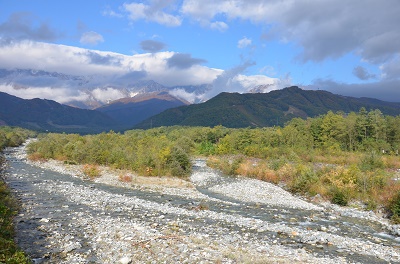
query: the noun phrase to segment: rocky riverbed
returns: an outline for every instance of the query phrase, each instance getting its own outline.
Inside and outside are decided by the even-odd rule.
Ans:
[[[80,166],[68,165],[55,161],[33,163],[26,160],[25,146],[6,150],[8,164],[2,175],[22,203],[22,210],[16,218],[18,244],[38,263],[289,263],[388,263],[400,262],[400,240],[397,235],[399,229],[373,213],[350,208],[344,208],[326,203],[314,203],[293,195],[274,185],[256,180],[237,177],[227,177],[207,167],[204,160],[196,160],[190,180],[153,177],[141,177],[124,172],[102,168],[102,176],[93,180],[85,179]],[[132,181],[123,182],[120,176],[127,174]]]

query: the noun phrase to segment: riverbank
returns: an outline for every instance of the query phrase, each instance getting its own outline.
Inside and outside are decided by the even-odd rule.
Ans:
[[[6,177],[23,203],[23,210],[16,220],[19,224],[19,243],[32,248],[32,239],[36,237],[37,246],[31,254],[40,261],[51,263],[241,263],[380,263],[400,261],[399,239],[389,231],[396,228],[372,213],[331,205],[327,203],[312,203],[288,193],[273,184],[241,178],[228,178],[207,167],[204,161],[197,160],[190,181],[160,178],[143,179],[131,174],[132,182],[120,181],[120,172],[102,168],[102,175],[93,181],[84,180],[79,166],[53,161],[37,163],[27,162],[24,146],[7,153],[10,163]]]
[[[13,223],[13,219],[16,214],[18,210],[17,202],[12,196],[8,187],[5,183],[1,177],[4,171],[5,167],[5,161],[4,157],[0,154],[0,250],[0,263],[29,263],[29,260],[24,253],[18,247],[14,240],[15,233],[14,230],[15,228]]]

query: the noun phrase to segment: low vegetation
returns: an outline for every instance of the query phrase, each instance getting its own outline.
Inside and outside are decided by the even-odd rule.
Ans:
[[[18,249],[18,248],[14,241],[14,231],[13,218],[18,210],[18,204],[12,196],[6,184],[0,179],[0,263],[31,263],[25,253]],[[0,127],[0,150],[2,150],[6,147],[11,146],[17,146],[21,144],[30,136],[34,136],[34,132],[33,132],[18,128]],[[3,167],[4,159],[0,155],[0,174]]]
[[[18,209],[18,207],[15,201],[12,197],[5,183],[0,180],[0,263],[30,263],[28,257],[20,250],[19,250],[14,241],[14,230],[13,219]]]
[[[400,222],[400,185],[397,180],[399,176],[400,159],[398,155],[400,144],[400,117],[385,116],[378,110],[367,111],[362,107],[359,112],[346,114],[341,112],[336,113],[330,112],[321,116],[304,120],[299,118],[292,119],[283,127],[229,129],[221,126],[210,127],[163,127],[146,130],[131,130],[123,134],[111,132],[94,135],[81,136],[74,134],[49,134],[41,136],[39,141],[29,145],[29,154],[36,159],[57,159],[79,164],[105,165],[120,169],[133,171],[141,175],[156,176],[165,175],[183,177],[190,175],[191,165],[190,158],[197,155],[208,156],[210,165],[220,169],[225,173],[234,175],[238,174],[270,182],[283,184],[290,191],[313,196],[317,194],[337,204],[345,205],[354,200],[363,201],[366,209],[374,209],[384,207],[395,222]]]
[[[93,179],[99,177],[101,174],[99,169],[97,165],[89,164],[85,164],[83,167],[82,172],[83,170],[83,174],[91,179]]]

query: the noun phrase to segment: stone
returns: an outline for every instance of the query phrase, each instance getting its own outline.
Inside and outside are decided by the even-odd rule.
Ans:
[[[132,260],[128,257],[124,257],[120,259],[119,262],[121,264],[131,264],[132,262]]]

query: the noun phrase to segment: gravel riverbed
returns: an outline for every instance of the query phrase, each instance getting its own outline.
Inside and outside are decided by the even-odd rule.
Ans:
[[[333,263],[391,263],[400,262],[400,240],[397,235],[399,229],[373,213],[350,208],[339,207],[328,203],[314,203],[293,195],[275,185],[256,180],[237,177],[227,177],[207,167],[204,160],[195,160],[190,180],[157,177],[149,178],[130,174],[131,182],[120,182],[120,175],[128,173],[102,168],[102,176],[92,181],[84,178],[79,165],[66,165],[58,161],[34,162],[26,161],[25,146],[5,151],[8,163],[2,175],[22,203],[22,210],[16,218],[18,244],[38,263]]]

